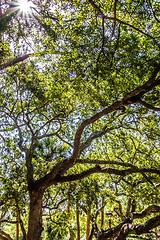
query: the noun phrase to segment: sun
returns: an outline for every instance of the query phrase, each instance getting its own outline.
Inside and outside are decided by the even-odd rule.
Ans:
[[[26,13],[31,11],[32,3],[30,1],[24,0],[19,0],[19,7],[21,12]]]

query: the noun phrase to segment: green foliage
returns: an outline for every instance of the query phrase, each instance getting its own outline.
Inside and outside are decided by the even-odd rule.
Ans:
[[[0,205],[2,213],[8,212],[7,218],[15,218],[14,208],[18,205],[22,217],[28,218],[28,209],[29,199],[28,190],[27,153],[35,147],[31,159],[31,169],[33,166],[33,177],[36,182],[52,171],[56,164],[72,156],[76,131],[85,118],[92,120],[85,127],[81,136],[79,158],[83,160],[110,161],[110,164],[100,164],[102,168],[107,167],[119,171],[126,170],[132,167],[136,169],[159,169],[159,124],[160,90],[158,84],[143,95],[140,99],[150,106],[135,102],[121,107],[93,122],[91,117],[120,100],[126,95],[146,83],[159,63],[159,26],[160,6],[158,1],[95,1],[97,8],[93,7],[92,1],[56,1],[35,1],[30,13],[21,13],[16,1],[8,2],[2,0],[2,16],[0,16],[0,61],[1,65],[26,54],[31,53],[30,58],[15,64],[14,61],[2,70],[0,77],[0,173],[1,192]],[[51,187],[45,191],[43,212],[46,225],[47,239],[69,239],[71,230],[76,234],[76,221],[75,210],[79,208],[81,227],[82,225],[81,235],[85,235],[86,215],[91,206],[91,222],[96,221],[100,229],[101,221],[99,212],[101,200],[103,197],[105,212],[112,212],[114,217],[111,223],[116,227],[126,216],[128,203],[136,201],[136,211],[141,211],[151,204],[159,204],[159,192],[158,185],[160,180],[159,175],[149,172],[145,174],[141,172],[128,175],[104,174],[94,174],[78,181],[72,181]],[[84,164],[76,162],[64,175],[77,175],[97,165],[88,163]],[[70,215],[66,210],[66,202],[58,204],[65,199],[70,201]],[[159,81],[160,74],[158,73],[154,82]],[[105,227],[108,228],[108,218],[106,217]],[[99,10],[105,14],[104,20]],[[131,164],[127,168],[125,164]],[[129,238],[133,236],[131,231]],[[140,219],[135,222],[140,223]],[[145,219],[149,219],[148,215]]]
[[[54,217],[54,221],[55,223],[52,222],[48,222],[47,225],[48,238],[49,240],[54,239],[64,239],[64,237],[67,237],[68,233],[67,225],[69,224],[68,222],[68,218],[66,213],[64,212],[63,212],[57,216]]]

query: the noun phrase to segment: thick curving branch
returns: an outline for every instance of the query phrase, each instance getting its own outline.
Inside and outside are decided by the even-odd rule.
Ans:
[[[68,166],[73,165],[73,159],[67,158],[63,160],[63,161],[56,164],[49,173],[42,177],[38,180],[35,181],[34,186],[35,188],[39,187],[45,190],[46,189],[50,186],[54,184],[58,184],[57,183],[56,177],[57,179],[60,175],[60,171],[63,169],[66,169]]]
[[[114,240],[125,240],[128,235],[131,231],[136,231],[134,232],[138,235],[144,234],[142,233],[147,233],[152,229],[160,225],[160,215],[158,215],[141,224],[132,224],[133,220],[137,218],[143,218],[147,216],[152,213],[160,212],[160,207],[157,205],[152,205],[150,206],[139,213],[134,212],[129,214],[129,216],[121,223],[115,227],[105,230],[102,232],[99,231],[97,234],[97,240],[105,240],[111,237],[113,237]]]
[[[63,176],[57,175],[55,178],[55,182],[60,183],[64,182],[68,182],[80,180],[85,178],[89,176],[94,173],[100,173],[111,174],[124,177],[131,174],[136,173],[141,173],[139,174],[145,173],[149,173],[156,174],[160,176],[160,170],[152,168],[131,168],[123,170],[114,169],[114,168],[105,167],[101,167],[98,165],[97,165],[94,167],[89,169],[78,174],[74,174]]]
[[[85,128],[92,123],[96,122],[98,120],[104,116],[115,111],[119,109],[123,106],[127,106],[134,103],[137,103],[140,98],[146,93],[153,89],[156,86],[160,85],[160,79],[156,80],[157,75],[160,71],[160,64],[158,64],[156,68],[153,71],[148,81],[139,87],[138,87],[129,93],[126,94],[122,99],[122,100],[114,102],[113,104],[94,115],[88,119],[84,120],[80,125],[77,130],[76,135],[75,133],[74,146],[73,153],[71,158],[75,159],[76,160],[79,154],[80,146],[80,142],[82,134]]]
[[[134,212],[130,213],[130,214],[133,218],[134,219],[144,218],[145,217],[151,213],[160,212],[160,206],[156,205],[150,205],[150,206],[143,210],[144,211],[138,212],[140,213]]]
[[[149,233],[151,229],[155,228],[160,225],[160,215],[157,216],[141,224],[134,225],[132,224],[125,224],[122,228],[118,235],[115,239],[116,240],[125,240],[130,232],[135,231],[136,234],[139,235],[146,233]]]
[[[99,112],[93,116],[91,118],[87,119],[81,123],[81,124],[78,128],[75,136],[74,143],[74,148],[72,156],[72,158],[76,159],[78,156],[79,155],[80,141],[83,131],[89,124],[93,123],[105,115],[106,115],[113,112],[114,111],[118,109],[122,106],[123,106],[123,102],[122,101],[118,101],[114,103],[110,106],[100,112]]]

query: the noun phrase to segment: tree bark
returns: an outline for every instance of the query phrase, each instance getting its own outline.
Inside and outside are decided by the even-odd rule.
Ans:
[[[154,217],[143,223],[134,225],[135,224],[132,224],[133,219],[137,218],[132,216],[130,216],[124,221],[117,226],[102,232],[101,231],[96,234],[97,236],[96,240],[104,240],[109,239],[113,237],[114,240],[126,240],[126,237],[127,239],[129,233],[133,231],[137,234],[135,235],[140,235],[146,233],[148,233],[153,229],[159,226],[160,226],[160,215],[156,215],[158,216]],[[154,204],[151,207],[153,210],[154,206],[153,208]],[[146,209],[142,212],[146,212],[147,209]]]
[[[69,240],[74,240],[74,234],[72,228],[71,230],[71,226],[69,226],[70,238]],[[70,217],[70,200],[68,200],[67,203],[67,208],[68,220]]]
[[[18,211],[17,209],[17,213],[16,222],[17,220],[16,227],[16,236],[15,240],[19,240],[19,220],[20,222],[19,217]]]
[[[30,205],[29,218],[28,227],[27,240],[40,240],[41,238],[41,234],[43,230],[42,223],[42,205],[43,191],[39,189],[39,190],[30,191]]]
[[[132,199],[130,198],[129,197],[128,202],[125,216],[128,217],[129,213],[130,215],[130,211],[132,204]]]
[[[76,216],[77,230],[77,240],[80,240],[80,227],[79,214],[79,210],[77,205],[76,208]]]
[[[103,208],[104,202],[104,197],[102,197],[101,206],[102,210],[101,211],[101,231],[103,229],[104,223],[104,206]]]
[[[86,228],[86,240],[90,239],[89,238],[90,232],[90,226],[91,212],[91,206],[89,206],[89,209],[87,213],[87,217]]]
[[[5,232],[4,231],[0,229],[0,239],[3,240],[13,240],[10,236],[10,235]]]
[[[31,54],[27,54],[25,55],[20,57],[12,60],[1,65],[0,66],[0,70],[6,69],[8,67],[15,65],[17,63],[22,62],[31,56]]]
[[[23,235],[23,239],[21,240],[26,240],[27,238],[26,234],[26,230],[25,230],[23,222],[21,218],[20,211],[18,204],[17,204],[16,208],[17,206],[17,216],[19,223],[19,225],[21,229]]]

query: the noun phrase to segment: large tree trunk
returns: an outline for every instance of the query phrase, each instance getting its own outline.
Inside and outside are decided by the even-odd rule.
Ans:
[[[43,191],[39,190],[35,191],[30,191],[30,205],[29,218],[28,227],[27,240],[40,240],[41,238],[41,234],[43,230],[42,223],[42,205]]]

